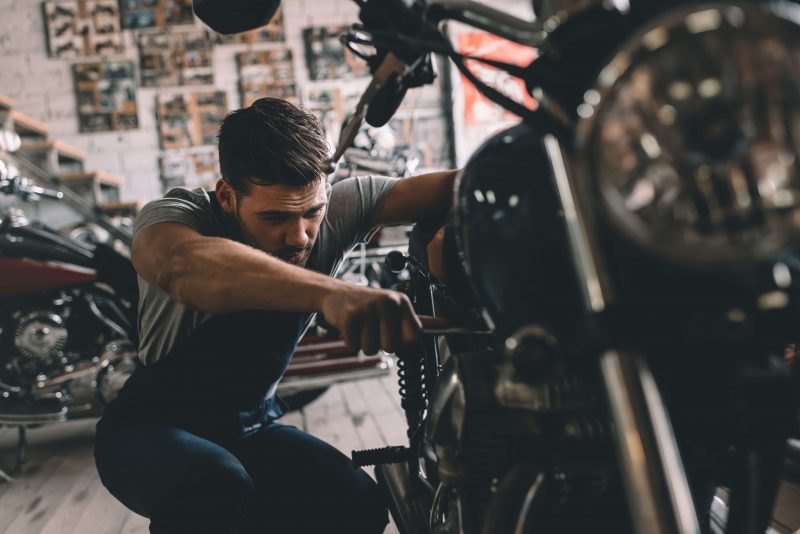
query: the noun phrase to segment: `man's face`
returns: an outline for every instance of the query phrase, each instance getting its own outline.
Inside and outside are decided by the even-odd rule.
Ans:
[[[221,179],[217,186],[217,195],[220,203],[224,210],[235,219],[246,242],[252,246],[294,265],[305,266],[324,217],[327,204],[326,183],[324,179],[305,187],[298,187],[282,185],[262,185],[250,184],[250,191],[238,200],[230,184]]]

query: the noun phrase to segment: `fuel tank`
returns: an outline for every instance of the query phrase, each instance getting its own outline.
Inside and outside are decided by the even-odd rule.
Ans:
[[[572,333],[577,319],[583,314],[582,300],[570,249],[565,221],[550,161],[541,135],[531,126],[524,123],[498,133],[483,144],[475,153],[459,175],[456,187],[456,239],[462,262],[475,294],[499,333],[509,335],[524,325],[536,323],[554,327],[563,334]]]
[[[29,225],[17,227],[8,227],[0,229],[0,295],[14,295],[37,292],[91,282],[98,277],[93,263],[94,255],[91,247],[65,237],[52,230],[39,226]]]

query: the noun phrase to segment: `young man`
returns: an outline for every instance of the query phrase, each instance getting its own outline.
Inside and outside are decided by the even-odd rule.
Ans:
[[[226,117],[220,129],[219,146],[222,176],[213,192],[175,190],[146,206],[138,216],[131,255],[140,281],[140,357],[143,362],[98,423],[95,456],[100,478],[109,491],[132,510],[150,518],[152,533],[317,532],[381,533],[387,522],[386,506],[376,484],[333,447],[297,429],[275,422],[285,410],[273,392],[312,313],[318,312],[343,333],[349,348],[370,354],[414,342],[420,334],[420,323],[407,299],[397,292],[352,286],[331,277],[345,254],[357,243],[366,240],[377,226],[416,222],[446,210],[451,201],[454,173],[446,172],[399,180],[376,177],[349,179],[328,187],[325,176],[328,148],[319,122],[311,115],[281,100],[263,99]]]

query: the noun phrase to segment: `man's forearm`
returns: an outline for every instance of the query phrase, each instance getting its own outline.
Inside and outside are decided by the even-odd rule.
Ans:
[[[453,188],[457,171],[453,170],[426,174],[399,180],[389,194],[383,207],[378,217],[378,223],[382,225],[391,225],[415,223],[437,217],[445,213],[452,206],[453,198]]]
[[[158,285],[167,290],[172,298],[190,307],[213,313],[222,313],[241,310],[320,311],[324,297],[344,283],[327,276],[289,264],[251,247],[227,239],[200,237],[177,243],[173,248],[170,259],[159,274]]]

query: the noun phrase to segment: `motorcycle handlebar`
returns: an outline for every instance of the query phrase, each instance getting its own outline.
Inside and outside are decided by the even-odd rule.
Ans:
[[[8,176],[7,171],[6,174],[0,181],[0,193],[17,196],[25,200],[37,200],[41,198],[48,198],[58,200],[63,198],[63,193],[59,191],[44,188],[34,185],[31,180],[22,176]]]
[[[483,4],[470,0],[430,0],[426,12],[426,19],[431,22],[438,23],[447,19],[455,20],[515,42],[532,47],[540,47],[548,34],[538,22],[529,22]]]

